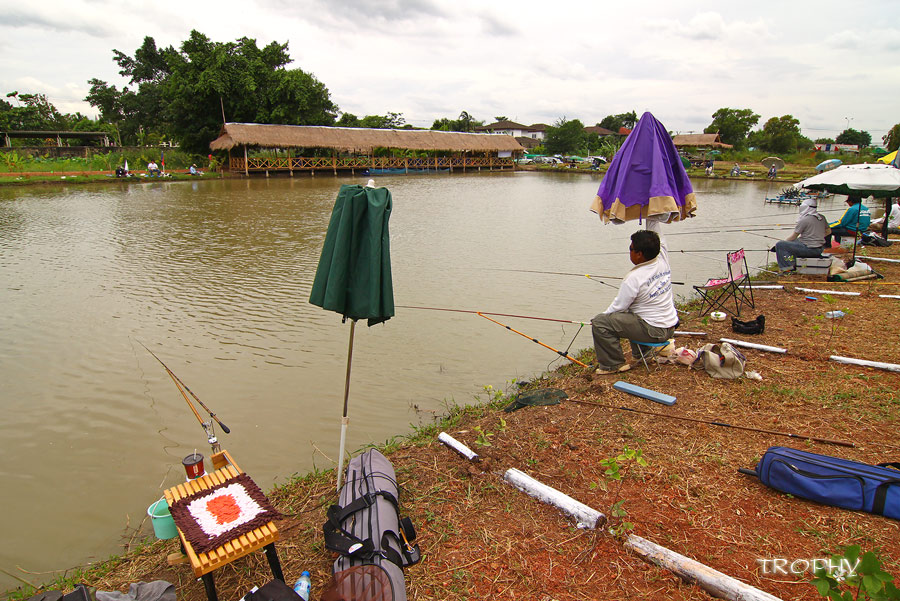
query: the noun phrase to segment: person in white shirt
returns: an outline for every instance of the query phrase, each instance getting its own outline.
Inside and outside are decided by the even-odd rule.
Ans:
[[[679,320],[674,304],[671,275],[666,242],[660,234],[659,222],[652,218],[647,220],[647,229],[638,231],[631,235],[630,259],[634,266],[625,277],[614,300],[606,310],[592,319],[592,334],[598,366],[595,373],[599,375],[608,375],[628,371],[631,367],[625,360],[620,339],[626,338],[632,341],[660,343],[671,339]],[[639,350],[632,343],[632,354],[637,357]]]
[[[888,226],[889,230],[900,228],[900,205],[895,198],[889,209]],[[869,230],[876,231],[876,232],[881,231],[884,223],[885,217],[883,216],[879,218],[871,220]]]

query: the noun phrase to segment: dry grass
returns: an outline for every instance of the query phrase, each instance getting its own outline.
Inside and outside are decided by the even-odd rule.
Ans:
[[[860,291],[861,297],[820,297],[812,303],[792,287],[802,276],[791,276],[784,291],[756,291],[757,308],[746,318],[766,314],[766,332],[751,341],[788,348],[786,356],[747,350],[748,369],[761,373],[763,380],[714,381],[703,371],[668,364],[649,374],[640,367],[613,379],[603,379],[569,365],[528,386],[554,386],[567,392],[570,398],[557,406],[526,408],[506,415],[495,405],[457,409],[442,427],[482,455],[481,463],[471,464],[436,441],[433,431],[406,441],[390,453],[400,483],[402,509],[416,524],[424,560],[407,570],[409,599],[708,599],[706,592],[630,555],[607,530],[579,531],[564,516],[502,482],[504,470],[515,467],[607,514],[613,504],[622,499],[635,533],[787,600],[813,600],[819,597],[806,576],[773,576],[762,573],[757,559],[823,557],[851,543],[879,553],[888,572],[900,575],[900,521],[815,504],[771,490],[736,469],[753,467],[769,446],[782,445],[874,463],[897,459],[900,373],[840,364],[827,359],[832,353],[900,364],[899,300],[878,298],[878,293],[900,293],[900,269],[892,264],[872,263],[886,279],[864,284],[815,284],[811,287]],[[286,577],[293,582],[304,568],[312,572],[315,599],[329,577],[333,556],[324,549],[321,529],[327,506],[336,500],[331,473],[313,475],[273,491],[269,497],[288,517],[278,524],[283,536],[278,548]],[[180,600],[203,601],[205,592],[186,566],[166,566],[166,555],[177,550],[176,542],[150,544],[107,567],[85,575],[82,580],[103,590],[127,590],[128,583],[162,578],[176,584]],[[220,597],[234,599],[271,578],[263,553],[256,553],[215,572]],[[852,448],[667,418],[664,414],[853,442]],[[678,396],[677,405],[664,407],[612,390],[616,378]],[[641,450],[649,466],[623,462],[625,477],[619,483],[608,479],[600,462],[621,453],[624,447]],[[750,339],[732,333],[729,325],[686,316],[680,329],[707,332],[709,341],[724,337]],[[599,406],[594,403],[653,411],[658,417]],[[824,320],[824,312],[838,308],[848,314],[841,320]],[[872,249],[877,256],[900,257],[900,249]],[[479,446],[477,427],[490,435],[491,446]],[[696,349],[702,341],[684,338],[677,343]]]

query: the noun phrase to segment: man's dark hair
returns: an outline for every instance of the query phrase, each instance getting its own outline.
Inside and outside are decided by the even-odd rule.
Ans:
[[[858,196],[848,196],[848,197],[845,202],[852,205],[853,204],[857,204],[862,202],[862,197]]]
[[[660,251],[660,242],[659,237],[656,232],[649,230],[639,230],[631,235],[632,247],[635,252],[640,252],[646,261],[652,260],[657,257]]]

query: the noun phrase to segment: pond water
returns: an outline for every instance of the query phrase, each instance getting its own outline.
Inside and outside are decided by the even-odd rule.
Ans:
[[[204,432],[162,367],[140,344],[152,349],[232,430],[218,439],[263,489],[312,468],[332,468],[337,454],[349,331],[338,315],[308,304],[308,296],[331,211],[340,183],[363,183],[357,178],[310,177],[84,186],[40,186],[0,189],[0,356],[0,449],[0,568],[36,583],[52,578],[53,572],[107,557],[136,537],[153,536],[145,512],[166,488],[184,480],[181,458],[195,451],[210,455]],[[587,320],[610,304],[619,278],[628,269],[627,240],[637,225],[605,226],[587,209],[601,180],[597,176],[527,173],[378,177],[392,192],[391,249],[395,304]],[[356,327],[350,391],[348,450],[384,441],[442,413],[449,403],[472,403],[487,384],[503,390],[512,381],[533,376],[563,361],[557,355],[474,314],[398,308],[396,317],[377,327]],[[695,219],[664,227],[672,251],[715,251],[672,254],[674,280],[695,284],[722,273],[724,250],[742,247],[760,251],[788,233],[773,224],[794,224],[796,207],[764,204],[765,183],[700,180],[695,183],[700,211]],[[498,318],[552,346],[574,351],[591,345],[590,332],[575,325],[513,318]],[[600,274],[610,286],[588,278],[533,271]],[[749,252],[750,264],[764,267],[767,253]],[[17,581],[0,572],[0,588],[16,587]],[[690,297],[690,285],[676,287],[676,295]],[[842,208],[829,199],[822,208]]]

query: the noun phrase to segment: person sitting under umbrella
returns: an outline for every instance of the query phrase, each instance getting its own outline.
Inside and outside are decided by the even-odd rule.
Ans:
[[[840,244],[842,236],[856,236],[857,232],[866,231],[869,227],[871,218],[869,209],[862,202],[860,197],[848,196],[846,201],[848,208],[838,221],[830,224],[831,233],[825,236],[825,244],[826,248],[831,247],[832,236],[837,243]]]
[[[807,198],[801,204],[799,210],[799,216],[793,232],[784,241],[778,241],[772,250],[776,253],[776,258],[780,272],[793,271],[796,267],[796,257],[820,257],[824,246],[826,236],[831,233],[828,223],[822,215],[817,212],[817,200],[813,198]]]
[[[771,179],[772,180],[776,179],[777,175],[777,170],[775,164],[773,163],[770,167],[767,174],[767,179]]]
[[[635,232],[631,237],[630,260],[635,265],[624,278],[616,297],[606,310],[592,319],[592,332],[598,367],[594,373],[601,375],[608,375],[628,371],[631,367],[625,360],[619,338],[627,338],[632,341],[660,343],[671,339],[679,321],[674,303],[666,241],[660,234],[659,221],[652,217],[647,220],[647,229]],[[636,356],[641,352],[632,342],[632,355]]]
[[[877,232],[882,230],[884,223],[886,217],[888,221],[888,233],[897,233],[898,228],[900,228],[900,206],[897,199],[894,199],[889,209],[889,214],[870,221],[869,229]]]

